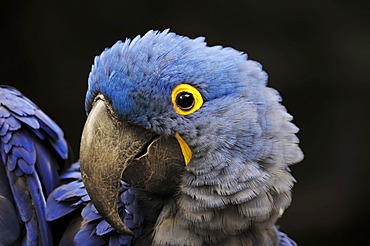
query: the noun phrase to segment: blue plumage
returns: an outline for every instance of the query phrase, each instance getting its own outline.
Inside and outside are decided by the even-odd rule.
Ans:
[[[279,239],[279,246],[297,246],[297,243],[288,237],[285,233],[281,232],[278,233]]]
[[[48,194],[59,184],[58,171],[68,155],[68,148],[62,132],[60,128],[34,104],[22,95],[15,89],[7,87],[0,87],[0,146],[2,182],[7,188],[0,189],[2,201],[0,207],[2,214],[1,220],[9,226],[6,230],[0,230],[0,238],[5,245],[14,243],[19,244],[22,242],[26,245],[36,245],[40,244],[47,245],[52,245],[52,237],[49,226],[45,218],[45,201]]]
[[[135,150],[116,150],[123,141],[114,139],[115,135],[132,136],[121,133],[104,135],[104,129],[100,132],[92,126],[87,126],[89,134],[82,136],[87,150],[101,136],[111,136],[104,143],[111,146],[100,146],[90,152],[93,161],[102,159],[102,165],[105,159],[129,163],[127,172],[117,176],[129,181],[131,185],[123,181],[108,183],[114,186],[120,184],[117,204],[119,217],[131,231],[133,235],[122,235],[108,223],[107,217],[99,214],[100,209],[83,180],[78,162],[73,164],[61,174],[62,163],[68,156],[68,149],[61,129],[34,104],[12,88],[0,87],[0,194],[0,244],[51,245],[58,243],[62,245],[230,245],[270,245],[293,246],[297,245],[274,225],[291,201],[291,189],[295,180],[290,173],[289,166],[301,160],[303,156],[298,146],[297,127],[291,123],[292,118],[281,104],[281,98],[275,90],[267,87],[267,75],[259,63],[249,60],[247,55],[230,48],[224,48],[220,46],[208,47],[203,38],[191,39],[167,31],[161,32],[150,31],[142,37],[119,42],[96,58],[89,77],[85,106],[87,113],[92,112],[98,101],[105,118],[98,118],[103,122],[111,122],[110,128],[143,130],[149,137]],[[173,97],[175,89],[183,83],[201,94],[202,105],[193,112],[183,114],[178,109],[178,97]],[[186,154],[183,149],[184,143],[191,153],[188,162],[183,163]],[[104,173],[103,181],[108,180],[115,169]],[[129,142],[126,149],[134,148],[135,142]],[[169,164],[175,166],[180,162],[181,168],[165,167]],[[182,153],[180,160],[170,156]],[[170,151],[161,152],[163,145]],[[172,151],[173,143],[169,139],[175,142],[176,148]]]
[[[104,220],[90,201],[90,199],[83,184],[79,167],[79,163],[74,163],[68,170],[61,175],[61,182],[66,183],[53,191],[48,198],[46,214],[47,221],[53,221],[71,214],[76,211],[75,217],[81,217],[80,226],[70,231],[67,227],[64,237],[71,237],[76,245],[104,245],[109,243],[109,245],[131,245],[132,240],[138,237],[141,232],[144,216],[143,212],[138,202],[137,196],[134,190],[127,184],[122,181],[118,205],[122,220],[126,223],[129,228],[133,230],[134,236],[128,236],[120,234]]]
[[[167,31],[161,32],[150,31],[143,36],[123,42],[119,41],[96,58],[89,77],[85,104],[87,112],[93,115],[98,112],[95,107],[103,96],[105,107],[113,114],[112,121],[127,122],[139,128],[169,138],[176,138],[183,147],[191,152],[191,156],[183,152],[190,160],[182,174],[177,194],[163,199],[164,204],[151,234],[153,245],[205,245],[234,243],[236,245],[258,244],[263,245],[274,244],[278,241],[279,235],[274,225],[291,201],[291,189],[295,180],[290,173],[289,166],[302,160],[303,154],[298,146],[297,127],[291,122],[292,118],[281,104],[281,98],[275,89],[267,87],[267,75],[258,62],[249,60],[246,54],[230,48],[224,48],[220,46],[208,47],[202,38],[192,39]],[[185,92],[194,98],[194,90],[201,95],[202,103],[197,109],[189,113],[178,110],[182,106],[178,103],[179,97],[174,98],[175,89],[182,85],[193,88]],[[83,153],[95,154],[88,151],[96,147],[93,143],[86,141],[83,145]],[[89,139],[93,126],[88,119],[86,133],[82,139]],[[99,167],[106,164],[91,158],[94,163],[93,167]],[[185,104],[184,111],[189,106],[191,110],[197,101],[193,100],[192,104]],[[89,166],[89,158],[84,156],[83,163]],[[94,198],[98,201],[100,197],[98,193]],[[87,181],[95,179],[90,175]]]
[[[33,174],[27,176],[27,182],[29,189],[29,193],[30,193],[33,204],[34,209],[38,224],[38,230],[36,234],[42,244],[46,245],[54,243],[53,242],[52,235],[48,224],[45,219],[45,215],[46,203],[45,198],[43,194],[42,187],[39,177],[37,174],[37,172],[33,172]],[[36,241],[35,244],[36,246]]]
[[[68,155],[68,149],[61,129],[46,115],[41,111],[30,101],[13,88],[0,87],[0,151],[2,163],[0,167],[0,244],[7,245],[24,243],[26,245],[54,245],[57,233],[51,231],[49,221],[53,221],[72,214],[77,210],[81,211],[74,215],[84,220],[84,225],[79,224],[78,229],[72,232],[75,238],[70,238],[78,245],[103,245],[111,242],[111,245],[129,245],[133,237],[118,234],[112,227],[103,220],[91,203],[83,184],[79,167],[79,163],[75,163],[61,175],[59,173],[62,168],[63,161]],[[122,198],[130,198],[124,202],[120,200],[119,205],[122,209],[123,219],[134,230],[136,238],[140,233],[143,220],[143,215],[135,199],[135,195],[128,185],[123,184],[122,191]],[[50,193],[47,210],[45,200]],[[63,238],[62,243],[71,243],[67,239]],[[67,183],[55,190],[60,183]],[[66,229],[66,238],[70,231]]]
[[[18,215],[16,209],[9,199],[5,198],[4,196],[0,196],[0,208],[1,206],[0,213],[0,229],[2,237],[0,237],[0,241],[1,245],[8,245],[12,243],[18,241],[16,240],[20,237],[21,229],[21,223],[18,217]]]

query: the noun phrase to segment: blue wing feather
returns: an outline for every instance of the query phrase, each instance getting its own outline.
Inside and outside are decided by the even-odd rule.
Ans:
[[[7,163],[7,169],[11,171],[14,171],[16,168],[17,159],[16,157],[12,155],[8,155],[6,160],[8,160],[3,162],[6,163]],[[21,176],[23,173],[24,172],[20,173],[21,174],[17,176]],[[5,153],[7,154],[6,151]]]
[[[47,221],[53,221],[62,217],[74,211],[82,206],[86,202],[82,199],[86,196],[88,196],[86,190],[83,185],[82,180],[80,181],[73,181],[67,184],[62,185],[53,191],[48,198],[47,204],[46,217]],[[87,198],[88,202],[91,199]]]
[[[30,191],[30,195],[31,195],[37,217],[39,230],[40,230],[39,234],[40,234],[42,245],[52,245],[52,237],[50,229],[45,218],[45,209],[46,205],[45,198],[43,194],[41,185],[40,180],[37,174],[37,172],[35,172],[31,175],[27,175],[27,181]]]
[[[5,136],[7,133],[9,129],[9,125],[7,124],[3,124],[0,130],[0,136]]]
[[[86,190],[82,181],[75,181],[68,183],[68,184],[61,187],[55,191],[54,198],[55,199],[58,201],[64,201],[73,200],[74,198],[79,199],[84,196],[87,195],[87,191]],[[75,202],[78,203],[78,201]]]
[[[40,125],[37,119],[33,118],[34,117],[21,116],[14,114],[15,119],[16,118],[21,122],[22,122],[30,127],[34,130],[36,130],[40,128]]]
[[[8,130],[13,131],[17,130],[21,128],[21,124],[13,117],[15,116],[9,116],[8,118],[7,116],[7,120],[6,122],[9,127],[8,126]]]
[[[89,202],[83,209],[81,213],[82,218],[83,216],[84,221],[88,223],[91,222],[95,221],[99,219],[101,219],[101,217],[93,204]]]
[[[38,236],[37,225],[37,221],[35,217],[33,216],[32,216],[29,221],[26,222],[25,225],[27,233],[23,239],[23,245],[32,246],[37,246],[38,244]]]
[[[99,237],[100,236],[106,235],[106,234],[115,230],[111,225],[104,220],[103,220],[99,222],[96,227],[96,233]]]
[[[59,183],[59,177],[58,172],[56,167],[55,169],[55,163],[57,163],[57,159],[50,152],[45,149],[40,141],[35,141],[35,151],[37,158],[36,166],[41,179],[45,188],[46,194],[49,195],[55,187],[57,187]]]
[[[72,212],[78,208],[70,205],[71,204],[65,203],[60,203],[56,200],[52,198],[53,194],[52,192],[47,201],[46,220],[49,221],[53,221],[58,219]]]
[[[41,124],[41,128],[45,131],[46,131],[49,136],[53,139],[58,139],[59,136],[63,135],[63,133],[61,129],[56,125],[53,126],[52,123],[53,123],[49,117],[46,114],[39,110],[38,109],[35,113],[35,116],[40,120],[39,123]]]
[[[38,241],[37,232],[38,228],[37,227],[37,223],[34,212],[35,212],[32,203],[29,190],[28,190],[26,178],[24,176],[18,177],[14,172],[7,170],[7,174],[15,203],[21,220],[22,220],[26,229],[26,234],[24,239],[27,243],[27,245],[32,245],[35,241],[36,245]]]
[[[14,174],[14,172],[7,170],[7,174],[15,203],[18,209],[18,211],[20,218],[23,222],[27,222],[31,220],[33,210],[31,201],[30,200],[30,195],[27,188],[27,184],[24,177],[20,177]]]
[[[0,221],[6,223],[12,219],[13,224],[9,222],[9,225],[14,227],[14,233],[8,235],[10,241],[17,241],[25,245],[52,245],[52,238],[48,223],[45,218],[45,198],[59,183],[58,172],[68,155],[68,147],[61,130],[55,123],[34,104],[15,89],[6,87],[0,86],[0,152],[2,163],[2,171],[0,171],[1,184],[5,186],[0,189],[1,206]],[[5,231],[0,234],[0,242],[7,242]],[[16,229],[17,220],[19,223],[19,230]],[[6,213],[3,211],[10,211]]]
[[[33,174],[34,170],[34,165],[33,167],[31,163],[31,165],[24,160],[22,159],[18,159],[17,164],[20,170],[22,170],[22,173],[25,174],[29,174],[29,175]]]
[[[49,136],[48,139],[51,144],[57,153],[65,160],[68,156],[68,147],[66,142],[63,136],[63,133],[61,129],[45,114],[40,110],[35,111],[35,115],[38,119],[40,124],[41,129],[43,129],[47,134]]]
[[[10,115],[9,111],[2,106],[2,102],[0,105],[0,116],[2,119],[1,126],[2,126],[5,120],[5,118],[9,117]]]
[[[11,132],[7,132],[2,138],[1,140],[3,143],[7,143],[11,140],[12,134]]]

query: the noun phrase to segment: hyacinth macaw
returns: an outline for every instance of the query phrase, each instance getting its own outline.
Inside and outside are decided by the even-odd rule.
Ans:
[[[222,46],[207,47],[204,38],[191,39],[167,31],[160,32],[150,31],[142,37],[117,43],[96,58],[89,77],[85,105],[88,116],[81,139],[80,163],[75,163],[60,176],[61,185],[51,193],[43,191],[48,197],[46,209],[42,208],[44,218],[57,224],[63,221],[63,226],[52,227],[53,241],[65,245],[168,245],[296,245],[283,233],[278,231],[276,221],[291,203],[291,191],[294,181],[288,166],[302,160],[303,154],[298,146],[297,127],[291,122],[292,118],[281,104],[281,98],[275,90],[266,86],[267,76],[259,63],[249,60],[246,54]]]

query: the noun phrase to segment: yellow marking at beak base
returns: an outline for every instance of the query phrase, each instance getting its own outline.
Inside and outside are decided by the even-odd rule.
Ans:
[[[188,145],[177,132],[175,135],[175,136],[177,140],[178,141],[184,157],[185,165],[188,165],[192,157],[192,152],[189,146]]]

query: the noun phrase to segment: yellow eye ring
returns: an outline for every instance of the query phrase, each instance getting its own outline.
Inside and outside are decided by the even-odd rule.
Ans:
[[[174,89],[171,94],[172,100],[173,105],[177,113],[181,114],[182,115],[188,115],[193,113],[199,109],[203,104],[203,100],[202,96],[198,90],[196,88],[189,84],[178,84]]]

